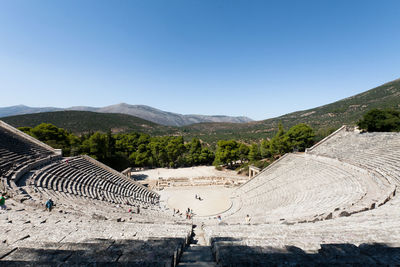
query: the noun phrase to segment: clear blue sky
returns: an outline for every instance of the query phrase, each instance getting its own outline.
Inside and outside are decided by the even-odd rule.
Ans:
[[[210,114],[243,115],[259,120],[325,104],[353,95],[400,77],[400,1],[334,0],[294,1],[174,0],[111,1],[3,0],[0,5],[0,107],[15,105],[70,107],[78,105],[103,106],[124,102],[131,104],[144,104],[168,111],[186,114]]]

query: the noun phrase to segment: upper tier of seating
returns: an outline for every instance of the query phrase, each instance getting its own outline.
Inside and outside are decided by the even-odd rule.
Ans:
[[[32,169],[45,165],[54,160],[61,158],[61,150],[54,149],[47,145],[24,133],[1,121],[0,122],[0,166],[1,190],[6,190],[15,195],[22,193],[21,188],[18,187],[18,182],[23,175]]]
[[[283,220],[290,221],[311,221],[340,216],[341,212],[354,213],[366,209],[374,205],[382,204],[394,189],[388,182],[372,174],[362,170],[332,159],[318,158],[302,154],[289,154],[236,190],[236,196],[233,200],[235,204],[227,221],[231,223],[239,223],[244,222],[243,218],[248,214],[253,218],[253,222],[260,223]]]
[[[400,133],[359,133],[352,130],[348,130],[344,127],[338,131],[324,140],[324,141],[308,150],[307,154],[326,157],[335,158],[340,160],[363,168],[373,172],[378,173],[390,180],[393,183],[400,184]]]
[[[353,131],[349,131],[344,127],[321,143],[308,150],[307,154],[287,154],[251,180],[237,189],[234,195],[232,208],[224,214],[228,223],[243,223],[245,215],[249,214],[255,223],[262,223],[282,220],[294,222],[323,220],[342,216],[346,216],[382,205],[395,195],[396,186],[400,180],[400,133],[369,133],[361,134]]]
[[[5,173],[12,168],[16,166],[29,160],[32,160],[40,158],[45,158],[51,155],[55,155],[55,151],[46,145],[39,142],[32,142],[32,138],[4,123],[0,121],[0,176]]]

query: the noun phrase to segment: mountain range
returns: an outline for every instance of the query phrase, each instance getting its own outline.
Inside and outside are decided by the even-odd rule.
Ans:
[[[218,115],[200,115],[194,114],[186,115],[164,111],[145,105],[131,105],[124,103],[102,107],[77,106],[63,109],[64,108],[50,107],[29,107],[24,105],[20,105],[0,108],[0,117],[4,117],[27,114],[70,110],[77,111],[88,111],[102,113],[117,113],[130,115],[165,126],[183,126],[197,123],[208,122],[219,122],[242,123],[250,122],[252,119],[242,116],[237,117]]]
[[[114,133],[134,131],[158,135],[182,135],[187,140],[195,136],[208,143],[214,143],[218,140],[225,139],[225,140],[234,139],[250,142],[258,141],[263,138],[271,137],[276,131],[280,121],[286,130],[295,124],[306,123],[312,127],[321,138],[344,124],[353,125],[361,118],[364,113],[373,108],[392,108],[400,110],[400,78],[359,94],[325,105],[310,109],[291,113],[278,117],[265,120],[240,123],[222,122],[203,122],[178,127],[161,125],[150,121],[126,114],[102,113],[86,111],[62,111],[20,115],[0,118],[15,127],[26,126],[33,127],[43,122],[50,123],[78,134],[96,131],[101,131],[105,132],[111,129]],[[117,112],[110,105],[109,112]],[[119,104],[118,106],[124,106],[127,104]],[[88,107],[82,107],[83,110]],[[162,113],[158,113],[162,117]]]
[[[309,125],[318,133],[322,135],[326,135],[325,131],[331,131],[338,128],[343,125],[355,125],[367,111],[374,108],[378,108],[382,109],[389,108],[400,110],[400,78],[377,87],[347,98],[325,105],[310,109],[290,113],[274,118],[246,123],[240,124],[218,123],[203,123],[191,125],[183,128],[187,128],[191,132],[207,133],[207,135],[211,135],[216,134],[226,139],[232,138],[238,136],[245,140],[252,140],[272,135],[277,129],[280,122],[287,129],[299,123],[305,123]]]

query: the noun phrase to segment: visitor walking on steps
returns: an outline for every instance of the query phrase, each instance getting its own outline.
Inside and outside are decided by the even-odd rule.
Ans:
[[[5,193],[2,193],[0,199],[0,206],[1,210],[6,210],[7,206],[6,208],[5,202],[6,198],[5,197]]]
[[[45,204],[46,208],[50,213],[54,205],[54,203],[50,197]]]

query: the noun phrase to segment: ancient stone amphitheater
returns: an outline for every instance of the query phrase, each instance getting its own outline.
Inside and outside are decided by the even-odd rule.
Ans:
[[[361,133],[343,127],[303,153],[286,154],[255,177],[233,191],[231,208],[221,214],[222,221],[215,218],[194,218],[189,221],[175,215],[160,204],[160,196],[156,193],[89,157],[83,156],[63,158],[61,153],[0,121],[0,172],[3,191],[7,191],[6,210],[1,210],[0,217],[2,229],[0,236],[0,266],[38,265],[109,266],[115,265],[138,266],[233,266],[296,265],[400,265],[400,199],[395,192],[400,180],[400,133]],[[57,205],[51,213],[44,210],[44,203],[50,196]]]

